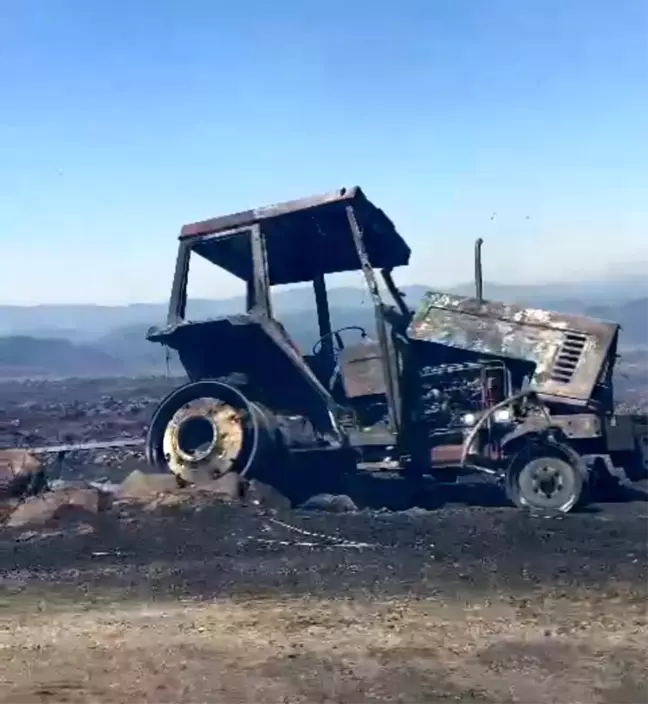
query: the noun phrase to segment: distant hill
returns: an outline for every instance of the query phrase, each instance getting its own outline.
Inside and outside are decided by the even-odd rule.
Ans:
[[[494,300],[528,302],[541,307],[557,309],[563,309],[565,305],[580,307],[610,305],[615,306],[630,300],[648,297],[648,263],[643,273],[635,273],[581,281],[548,283],[544,284],[512,285],[484,282],[484,297]],[[464,284],[453,289],[460,293],[472,295],[474,291],[474,284]]]
[[[85,375],[131,374],[164,371],[167,367],[167,357],[163,347],[146,342],[145,333],[150,326],[164,322],[167,304],[133,304],[126,306],[104,306],[82,305],[0,306],[0,345],[0,376]],[[622,344],[627,346],[648,345],[648,275],[636,275],[605,282],[518,286],[501,285],[487,282],[484,287],[486,298],[581,314],[619,322],[623,327]],[[307,351],[318,338],[312,290],[308,287],[290,290],[282,290],[273,297],[275,312],[300,347]],[[359,288],[343,287],[328,291],[333,327],[355,324],[373,328],[373,313],[367,292]],[[188,307],[188,317],[197,319],[242,312],[245,300],[238,297],[221,300],[193,300]],[[413,284],[402,288],[410,307],[416,307],[428,287]],[[453,288],[453,292],[472,295],[473,287],[469,284]],[[172,372],[178,368],[176,360],[172,357],[169,361]]]
[[[25,335],[34,337],[63,338],[80,342],[95,341],[119,328],[160,324],[166,317],[167,303],[136,303],[122,306],[48,304],[33,306],[0,306],[0,336]],[[611,310],[628,302],[648,298],[648,267],[645,273],[622,274],[585,281],[547,284],[506,285],[485,281],[484,292],[487,299],[521,303],[563,311],[583,312],[592,307]],[[189,302],[188,312],[191,317],[200,318],[242,312],[245,303],[242,296],[218,300],[197,299]],[[313,295],[310,286],[274,292],[273,303],[279,315],[308,310],[313,307]],[[361,288],[341,287],[329,291],[330,306],[337,309],[367,307],[370,302],[367,292]],[[425,291],[435,286],[409,285],[402,288],[410,305],[415,306]],[[472,295],[474,291],[474,284],[464,284],[448,289],[449,292]]]
[[[587,315],[596,318],[613,321],[618,323],[622,326],[621,339],[623,345],[648,345],[648,296],[615,305],[608,306],[600,305],[586,307],[583,312]]]
[[[110,375],[123,373],[126,365],[121,359],[114,357],[97,346],[77,344],[65,339],[39,339],[22,336],[0,338],[0,377],[79,376]]]

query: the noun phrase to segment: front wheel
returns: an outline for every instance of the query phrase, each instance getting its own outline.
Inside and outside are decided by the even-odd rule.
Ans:
[[[576,455],[569,449],[558,446],[540,445],[522,452],[515,457],[507,471],[506,480],[507,496],[515,506],[533,511],[541,511],[555,513],[567,513],[584,501],[587,478]]]

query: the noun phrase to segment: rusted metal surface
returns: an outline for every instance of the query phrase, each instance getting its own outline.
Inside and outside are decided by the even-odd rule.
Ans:
[[[199,398],[186,404],[175,413],[165,430],[163,440],[163,450],[170,470],[184,482],[193,482],[197,473],[213,478],[223,475],[230,470],[243,450],[244,438],[244,421],[239,411],[217,399],[211,398]],[[204,424],[210,429],[207,433],[202,433],[199,426],[195,431],[191,425]],[[193,436],[189,439],[183,439],[183,433]]]
[[[113,449],[143,446],[145,442],[143,438],[127,438],[108,441],[94,441],[75,443],[67,443],[29,448],[29,452],[33,454],[56,454],[83,451],[89,451],[105,449]]]
[[[475,243],[474,264],[475,272],[474,270],[475,284],[475,295],[478,302],[483,303],[483,276],[482,267],[481,250],[483,243],[483,238],[478,238]]]
[[[462,463],[464,445],[460,443],[458,444],[444,444],[433,446],[430,450],[430,461],[433,466],[459,467]],[[490,461],[495,461],[499,459],[499,451],[495,448],[487,446],[481,449],[480,456],[482,459],[486,459]],[[488,473],[493,473],[488,471],[488,467],[483,469]]]
[[[600,321],[580,316],[567,315],[534,308],[495,302],[480,302],[476,299],[443,293],[429,292],[407,330],[410,339],[425,341],[482,355],[488,355],[526,361],[535,366],[529,385],[541,394],[566,398],[576,402],[588,400],[603,368],[609,351],[615,343],[619,328],[617,324]]]
[[[432,447],[430,451],[430,460],[433,465],[458,465],[461,459],[463,444],[445,444]]]
[[[266,244],[266,237],[258,223],[252,227],[250,232],[252,261],[254,275],[252,288],[253,296],[249,297],[253,299],[248,301],[248,310],[255,308],[269,317],[272,317],[272,311],[269,286],[268,269],[268,262]]]
[[[181,229],[181,238],[206,235],[241,227],[245,227],[263,220],[297,212],[302,212],[334,203],[353,200],[362,191],[357,187],[343,188],[322,194],[265,206],[205,220],[185,225]]]
[[[593,439],[600,438],[603,433],[601,419],[596,415],[589,413],[574,413],[576,414],[556,415],[546,416],[542,414],[531,415],[503,437],[501,441],[502,446],[509,444],[515,440],[546,432],[553,429],[559,429],[565,437],[571,440]]]
[[[384,382],[384,390],[388,401],[387,406],[390,428],[393,432],[398,432],[400,428],[400,389],[395,351],[392,345],[387,322],[383,313],[383,305],[373,265],[370,259],[364,230],[360,224],[354,207],[347,205],[346,214],[355,248],[357,258],[373,303],[378,341],[381,357],[383,361],[382,367]]]
[[[248,283],[253,280],[254,272],[249,246],[250,229],[260,227],[266,242],[269,285],[312,281],[316,275],[359,270],[358,257],[349,228],[346,207],[352,207],[362,232],[369,260],[375,268],[392,268],[409,263],[410,249],[385,213],[370,202],[358,186],[322,195],[246,211],[186,225],[181,230],[180,241],[191,250]],[[179,281],[187,276],[180,261],[175,275]]]
[[[577,413],[566,415],[551,415],[551,422],[552,426],[560,428],[566,437],[572,439],[587,439],[600,437],[602,433],[601,419],[596,415],[589,413]]]
[[[332,328],[326,283],[324,276],[320,274],[313,278],[313,289],[315,300],[319,331],[322,348],[322,352],[327,359],[332,359],[334,354],[334,349],[332,335]]]
[[[385,394],[385,382],[380,347],[376,342],[358,345],[348,346],[340,353],[340,363],[342,371],[342,377],[346,395],[350,398],[355,398],[370,395]]]

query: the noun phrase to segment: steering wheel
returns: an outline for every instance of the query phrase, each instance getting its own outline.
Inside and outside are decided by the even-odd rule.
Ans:
[[[319,338],[319,340],[312,346],[311,354],[314,356],[320,353],[324,342],[330,337],[333,341],[333,357],[337,360],[338,355],[344,348],[344,344],[340,333],[347,330],[354,330],[358,331],[363,339],[368,337],[366,330],[363,327],[354,325],[349,325],[337,329]]]

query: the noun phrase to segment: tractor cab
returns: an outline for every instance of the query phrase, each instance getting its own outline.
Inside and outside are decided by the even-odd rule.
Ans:
[[[166,326],[149,330],[148,339],[176,349],[190,379],[227,378],[235,373],[260,401],[275,412],[319,417],[325,427],[332,416],[339,417],[341,408],[358,399],[377,398],[388,407],[391,431],[397,433],[399,381],[394,340],[395,330],[404,335],[412,315],[394,284],[390,271],[409,262],[410,249],[383,211],[373,205],[357,187],[188,224],[182,228]],[[186,318],[187,287],[191,257],[201,257],[245,282],[246,289],[246,313],[198,321]],[[332,329],[325,276],[350,271],[362,271],[375,313],[375,342],[361,326]],[[272,287],[299,283],[311,283],[316,304],[319,339],[311,350],[300,350],[273,311]],[[383,301],[384,290],[388,292],[392,302]]]

